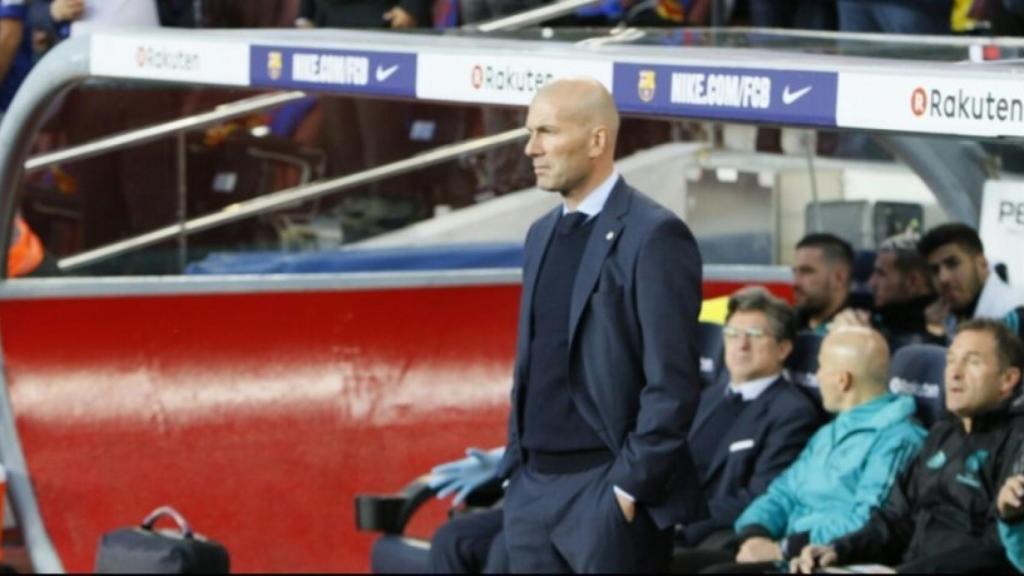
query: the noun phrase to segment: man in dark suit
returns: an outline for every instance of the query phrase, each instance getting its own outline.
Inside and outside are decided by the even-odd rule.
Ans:
[[[703,391],[689,439],[708,502],[710,518],[680,526],[676,536],[677,546],[721,549],[733,539],[732,525],[749,503],[767,490],[772,480],[792,463],[821,423],[820,412],[810,397],[783,376],[783,364],[792,350],[796,335],[797,316],[788,305],[761,288],[748,288],[734,294],[729,300],[726,324],[723,331],[728,379]]]
[[[533,224],[526,237],[523,287],[508,443],[498,475],[509,479],[504,508],[504,533],[511,572],[655,571],[668,569],[672,525],[700,520],[707,511],[686,438],[698,402],[698,314],[701,301],[701,259],[692,234],[679,218],[626,184],[616,172],[613,160],[619,117],[610,93],[594,79],[555,80],[540,90],[530,105],[526,125],[531,135],[524,151],[531,159],[539,188],[560,193],[565,203]]]
[[[703,391],[688,439],[711,513],[709,518],[677,526],[675,540],[677,548],[696,548],[711,553],[715,559],[731,559],[735,554],[732,525],[745,507],[766,490],[770,482],[792,462],[820,423],[819,410],[807,395],[783,377],[783,364],[792,349],[796,333],[796,314],[787,304],[761,288],[747,288],[730,297],[724,335],[726,365],[730,378]],[[498,537],[502,531],[501,509],[455,518],[436,532],[430,549],[434,573],[475,573],[507,569],[507,556]],[[434,469],[444,481],[439,487],[451,484],[463,470],[474,472],[481,482],[491,473],[481,451],[477,456]],[[465,484],[456,482],[441,492],[446,494]],[[473,473],[463,474],[468,481]]]

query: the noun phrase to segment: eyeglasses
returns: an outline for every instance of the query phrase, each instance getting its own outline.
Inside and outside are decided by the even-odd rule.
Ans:
[[[725,339],[730,340],[736,340],[743,336],[746,336],[753,340],[759,340],[771,336],[766,330],[753,327],[742,330],[731,326],[724,326],[722,332]]]

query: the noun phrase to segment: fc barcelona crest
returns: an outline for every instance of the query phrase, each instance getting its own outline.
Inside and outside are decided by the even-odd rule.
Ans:
[[[656,72],[652,70],[639,70],[638,87],[638,97],[644,102],[650,102],[654,99],[656,90]]]
[[[273,80],[278,80],[282,77],[283,63],[283,57],[281,52],[277,51],[272,51],[268,53],[267,60],[267,68],[268,76]]]

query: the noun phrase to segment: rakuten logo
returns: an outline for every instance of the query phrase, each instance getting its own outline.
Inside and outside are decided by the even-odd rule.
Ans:
[[[1024,99],[1001,96],[988,92],[984,95],[967,93],[961,89],[955,92],[935,89],[928,90],[923,87],[918,87],[911,94],[911,111],[915,116],[953,120],[965,120],[1011,122],[1024,122]]]
[[[504,92],[533,93],[555,78],[552,73],[533,70],[516,69],[511,66],[474,65],[471,71],[471,85],[476,90],[490,90]]]
[[[198,53],[188,52],[181,50],[169,50],[161,48],[139,46],[136,51],[135,59],[139,68],[159,70],[178,71],[184,71],[189,72],[198,70],[200,66],[200,57]]]

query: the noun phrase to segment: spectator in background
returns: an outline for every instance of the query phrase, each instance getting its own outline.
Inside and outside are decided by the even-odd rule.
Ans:
[[[879,248],[868,284],[873,296],[874,311],[847,309],[838,315],[832,325],[854,325],[873,326],[886,336],[891,350],[913,343],[944,343],[944,339],[931,334],[928,330],[925,311],[935,300],[927,261],[917,252],[917,235],[901,235],[886,240]]]
[[[870,562],[893,566],[898,573],[1004,573],[1012,571],[1001,544],[994,512],[997,493],[1020,448],[1021,406],[1014,402],[1024,368],[1024,346],[1004,325],[994,320],[972,320],[961,326],[949,349],[945,371],[945,403],[952,416],[934,423],[917,458],[899,476],[885,503],[873,509],[869,520],[860,529],[824,545],[807,546],[792,566],[807,574],[819,567]]]
[[[27,8],[25,0],[0,0],[0,79],[0,118],[5,114],[22,82],[28,74],[33,64],[33,57],[31,35],[26,25],[27,15]]]
[[[364,98],[325,96],[320,101],[323,118],[320,134],[322,148],[327,152],[329,177],[350,174],[399,160],[410,155],[409,137],[411,104]],[[402,29],[431,25],[431,0],[367,0],[356,2],[348,0],[303,0],[297,22],[301,26],[312,25],[319,28]],[[375,182],[361,189],[351,191],[346,198],[407,195],[414,186],[412,176],[398,176]],[[359,240],[359,235],[349,228],[346,232],[346,241]]]
[[[834,0],[749,0],[749,14],[751,26],[762,28],[789,28],[819,30],[837,30],[837,14]]]
[[[462,21],[467,24],[479,23],[549,4],[552,0],[459,0],[458,5]]]
[[[919,241],[918,250],[927,260],[939,299],[928,310],[929,322],[948,335],[954,334],[958,324],[973,318],[988,318],[1002,320],[1020,335],[1024,316],[1019,297],[1003,278],[991,270],[979,235],[972,227],[959,223],[950,223],[933,228]]]
[[[846,241],[834,235],[826,233],[810,233],[797,243],[793,267],[794,293],[800,330],[809,330],[822,334],[827,332],[829,324],[837,314],[847,307],[850,289],[854,257],[852,248]]]
[[[794,463],[769,485],[767,491],[745,509],[734,525],[739,550],[733,558],[717,552],[694,551],[676,560],[692,573],[711,567],[709,571],[735,573],[758,573],[775,570],[778,562],[798,554],[806,543],[826,543],[842,535],[859,529],[868,519],[871,509],[884,501],[893,485],[894,471],[899,470],[914,457],[926,433],[913,419],[916,406],[912,397],[895,395],[888,391],[888,369],[889,353],[884,338],[873,330],[861,327],[842,327],[828,334],[821,345],[818,377],[824,408],[836,417],[815,433]]]
[[[165,139],[72,163],[67,166],[67,172],[77,183],[78,193],[82,195],[82,248],[96,247],[132,234],[151,231],[174,221],[177,208],[175,186],[177,178],[175,163],[166,161],[174,156],[174,141]],[[109,85],[85,85],[70,93],[53,125],[63,130],[67,145],[76,145],[119,132],[178,117],[181,110],[181,93],[164,89],[125,89]],[[56,43],[71,35],[98,27],[159,26],[156,0],[104,0],[100,2],[84,2],[80,0],[34,0],[48,43]],[[136,273],[158,273],[178,270],[175,263],[160,263],[146,258],[146,267],[136,269]],[[143,260],[144,255],[128,257]]]
[[[28,8],[26,0],[0,0],[0,93],[0,121],[6,113],[17,91],[31,69],[34,61],[31,32],[28,24]],[[7,277],[44,276],[58,273],[54,260],[46,252],[38,237],[28,226],[19,214],[15,216],[10,238],[7,262]]]
[[[991,34],[998,36],[1019,36],[1024,35],[1024,0],[993,0],[991,7],[991,14],[990,21],[992,25]]]
[[[390,28],[397,29],[430,26],[432,4],[431,0],[365,0],[361,1],[339,0],[303,0],[300,9],[299,17],[312,23],[314,27],[327,28],[354,28],[369,29]]]
[[[845,32],[880,32],[902,34],[949,34],[951,30],[951,17],[953,6],[953,0],[837,0],[839,29]]]
[[[287,28],[292,26],[299,13],[300,0],[262,0],[255,2],[248,0],[202,0],[202,18],[199,23],[201,27],[220,28]],[[194,5],[193,0],[159,0],[163,15],[165,5],[182,4],[182,12],[187,14],[189,5]],[[170,25],[162,18],[163,25]]]

